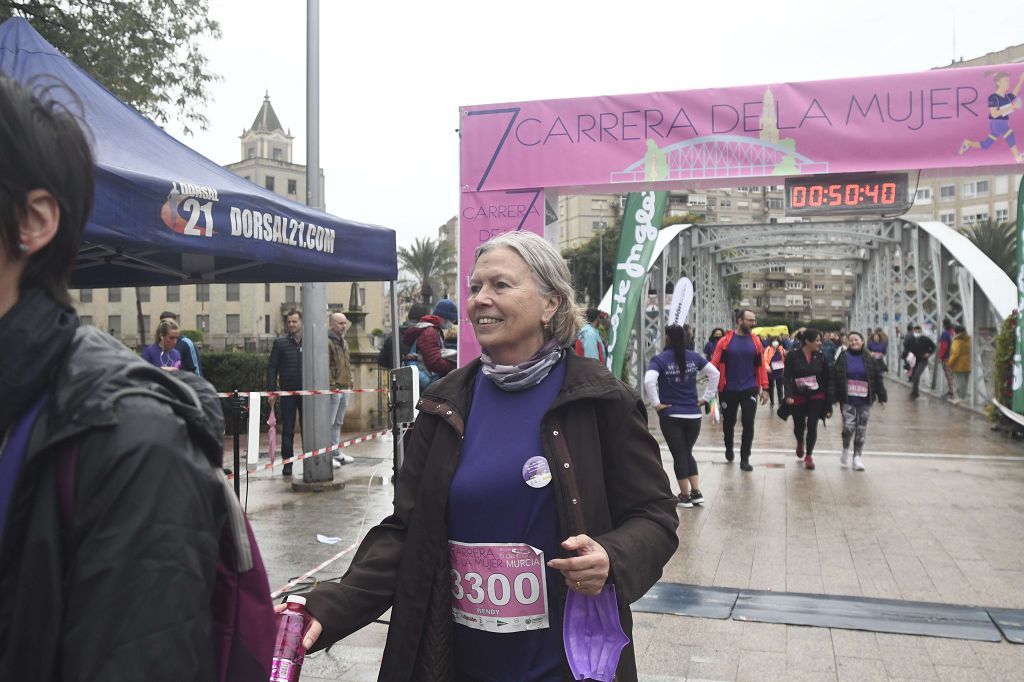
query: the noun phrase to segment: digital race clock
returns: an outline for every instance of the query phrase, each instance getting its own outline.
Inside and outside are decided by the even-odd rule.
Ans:
[[[855,174],[819,175],[785,179],[785,216],[852,214],[858,213],[896,215],[908,210],[912,204],[909,192],[908,173],[889,173],[885,174]]]

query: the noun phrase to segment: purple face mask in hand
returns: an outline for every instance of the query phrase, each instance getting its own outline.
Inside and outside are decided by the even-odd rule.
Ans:
[[[622,649],[629,643],[620,623],[614,585],[606,584],[599,595],[590,597],[570,590],[567,596],[563,625],[563,640],[567,659],[575,680],[591,679],[601,682],[613,682]]]

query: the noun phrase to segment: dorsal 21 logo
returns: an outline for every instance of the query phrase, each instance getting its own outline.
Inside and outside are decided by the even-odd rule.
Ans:
[[[213,203],[219,201],[217,190],[210,187],[172,181],[172,187],[161,209],[161,217],[165,225],[174,232],[187,236],[200,236],[211,237],[215,234],[212,209]]]

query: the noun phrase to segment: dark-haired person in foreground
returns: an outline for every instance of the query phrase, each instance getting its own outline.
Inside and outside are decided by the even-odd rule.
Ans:
[[[217,676],[210,601],[218,565],[218,539],[226,517],[226,483],[218,468],[222,459],[222,417],[212,386],[191,374],[187,383],[148,364],[99,329],[81,325],[66,287],[93,202],[95,167],[90,146],[74,118],[58,106],[41,101],[24,86],[0,74],[0,341],[5,351],[0,357],[0,680],[60,681],[65,680],[215,680]]]

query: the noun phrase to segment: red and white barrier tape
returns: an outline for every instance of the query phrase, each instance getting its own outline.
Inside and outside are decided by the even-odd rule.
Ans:
[[[287,464],[325,454],[334,450],[339,450],[345,448],[390,434],[391,430],[383,430],[363,435],[356,438],[340,442],[330,446],[311,451],[286,459],[282,459],[275,462],[266,464],[253,469],[247,469],[245,473],[252,474]],[[227,475],[228,480],[232,480],[235,474]]]
[[[387,393],[388,389],[381,388],[377,389],[348,389],[316,390],[280,391],[239,392],[238,396],[247,396],[252,393],[256,393],[262,396],[272,397],[285,396],[302,396],[323,395],[342,394],[365,393]],[[230,392],[221,392],[216,395],[222,398],[231,398],[234,394]]]
[[[275,599],[286,591],[322,570],[346,554],[354,550],[359,545],[359,539],[350,545],[301,576],[295,578],[271,593],[271,599]]]

